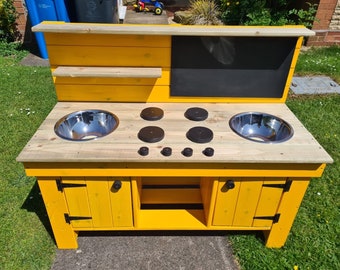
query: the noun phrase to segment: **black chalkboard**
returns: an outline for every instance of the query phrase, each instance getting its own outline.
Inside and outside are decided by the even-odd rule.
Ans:
[[[171,96],[225,97],[257,97],[280,98],[283,94],[295,47],[297,38],[287,37],[212,37],[172,36],[171,88]]]

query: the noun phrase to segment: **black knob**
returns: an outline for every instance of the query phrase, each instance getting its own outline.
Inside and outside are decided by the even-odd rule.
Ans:
[[[204,149],[203,154],[208,157],[210,157],[214,155],[214,149],[210,147],[206,147],[208,148]]]
[[[172,153],[172,149],[169,147],[164,147],[161,152],[162,154],[162,155],[166,156],[170,156]]]
[[[189,157],[192,156],[193,152],[193,149],[188,147],[187,147],[183,149],[182,153],[185,157]]]
[[[149,148],[147,147],[141,147],[138,151],[138,153],[142,156],[147,156],[149,153]]]
[[[226,184],[225,185],[227,189],[234,189],[235,188],[235,184],[233,180],[227,180]]]
[[[122,186],[122,184],[120,180],[115,180],[113,184],[113,189],[115,190],[119,190]]]

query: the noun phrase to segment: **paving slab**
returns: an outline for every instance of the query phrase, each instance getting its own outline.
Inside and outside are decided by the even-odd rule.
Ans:
[[[125,18],[123,22],[125,24],[168,24],[168,18],[165,9],[161,15],[157,15],[150,11],[148,12],[137,12],[133,10],[129,9],[126,12]]]
[[[79,248],[75,250],[57,250],[56,257],[51,270],[63,270],[67,269],[78,270],[94,269],[131,270],[236,270],[241,269],[232,254],[232,250],[226,236],[222,234],[194,233],[188,233],[184,234],[178,233],[167,234],[163,232],[156,233],[147,233],[143,232],[131,234],[115,232],[115,235],[102,233],[90,236],[80,236],[78,239]]]
[[[340,86],[333,80],[329,77],[325,76],[313,76],[309,77],[293,77],[292,82],[290,89],[296,94],[321,94],[336,93],[340,93]]]
[[[21,65],[26,66],[43,66],[47,67],[50,66],[49,61],[48,59],[44,59],[34,54],[30,53],[27,56],[20,61]]]

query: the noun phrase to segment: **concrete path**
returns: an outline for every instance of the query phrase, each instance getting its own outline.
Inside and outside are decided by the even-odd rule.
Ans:
[[[178,232],[173,232],[168,236],[166,232],[148,233],[144,232],[126,233],[116,233],[107,234],[103,233],[93,236],[82,236],[78,238],[79,248],[75,250],[57,250],[57,254],[51,270],[61,270],[70,269],[74,270],[97,269],[104,270],[108,269],[113,270],[208,270],[236,270],[240,269],[232,254],[232,250],[226,236],[221,234],[207,234],[207,232],[184,233]]]

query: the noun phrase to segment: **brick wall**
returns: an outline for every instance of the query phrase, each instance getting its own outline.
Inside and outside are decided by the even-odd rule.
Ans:
[[[14,0],[14,7],[15,7],[18,14],[18,17],[16,21],[17,25],[17,29],[19,33],[18,39],[21,40],[23,39],[25,35],[27,18],[27,13],[26,9],[24,5],[24,0]]]
[[[320,0],[315,22],[314,22],[312,30],[316,31],[316,36],[308,38],[307,46],[323,46],[336,44],[340,44],[340,19],[339,21],[340,13],[340,0]]]

